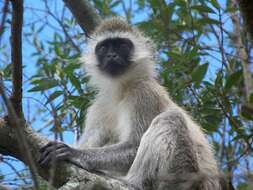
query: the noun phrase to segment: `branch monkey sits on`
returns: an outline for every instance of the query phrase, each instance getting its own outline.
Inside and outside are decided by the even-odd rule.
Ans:
[[[42,166],[50,163],[55,156],[58,161],[63,160],[71,162],[89,171],[99,170],[108,172],[117,177],[121,176],[130,184],[139,189],[147,190],[170,189],[194,189],[185,184],[174,179],[176,177],[191,174],[207,174],[198,184],[195,189],[202,190],[216,190],[221,189],[218,177],[213,177],[219,174],[211,147],[201,129],[186,112],[172,101],[165,90],[155,79],[156,74],[155,67],[153,42],[138,30],[128,25],[124,20],[117,18],[112,18],[101,22],[88,42],[87,50],[83,57],[85,64],[86,70],[91,77],[91,83],[98,88],[99,92],[96,97],[94,102],[88,110],[86,118],[86,126],[77,148],[70,147],[60,142],[52,142],[41,149],[41,158],[39,162]],[[176,176],[171,179],[170,176]]]

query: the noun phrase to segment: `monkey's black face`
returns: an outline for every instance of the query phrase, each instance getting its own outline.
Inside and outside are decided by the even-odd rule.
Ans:
[[[111,76],[118,76],[124,73],[129,67],[131,63],[131,56],[133,52],[134,46],[132,42],[128,39],[124,38],[109,38],[105,40],[98,43],[95,49],[95,53],[97,57],[98,61],[98,65],[97,65],[100,70],[110,75]]]

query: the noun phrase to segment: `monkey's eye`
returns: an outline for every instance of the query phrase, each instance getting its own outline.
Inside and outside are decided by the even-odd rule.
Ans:
[[[106,47],[103,45],[99,47],[98,50],[99,55],[100,54],[104,54],[106,51]]]
[[[123,51],[128,51],[129,49],[129,45],[127,43],[124,43],[120,44],[120,50]]]

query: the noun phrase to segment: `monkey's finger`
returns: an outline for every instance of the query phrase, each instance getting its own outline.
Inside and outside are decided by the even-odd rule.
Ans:
[[[70,159],[71,153],[69,149],[63,148],[61,150],[60,148],[57,152],[56,156],[56,160],[60,161],[61,160],[65,160],[66,161]]]
[[[38,163],[39,163],[40,166],[45,167],[43,166],[48,166],[51,160],[52,159],[50,155],[45,156],[47,157],[41,157],[41,158]]]
[[[56,150],[50,151],[46,153],[48,154],[44,154],[39,158],[41,159],[37,162],[41,165],[44,166],[44,165],[48,165],[53,159],[54,161],[54,159],[59,161],[60,160],[68,160],[71,154],[71,152],[69,148],[65,146],[66,147],[62,147]]]
[[[71,154],[71,152],[69,148],[67,147],[63,147],[59,149],[58,148],[55,154],[55,157],[57,160],[65,158],[67,159],[67,156],[68,158]],[[64,157],[62,157],[62,155],[67,155]]]
[[[47,149],[44,150],[44,152],[41,152],[41,155],[39,160],[38,161],[39,163],[46,157],[50,154],[57,154],[57,150],[64,148],[67,150],[69,148],[64,144],[57,144],[53,146],[48,146]]]
[[[48,143],[40,149],[40,152],[42,152],[46,149],[51,146],[53,146],[59,142],[50,141],[49,143]]]
[[[61,147],[66,146],[68,146],[63,143],[55,142],[51,142],[49,143],[40,149],[41,154],[42,153],[46,151],[50,150],[54,149],[52,150],[57,149]]]
[[[50,141],[50,142],[41,148],[40,151],[43,151],[49,147],[54,146],[61,145],[65,145],[63,142],[54,141]],[[66,146],[67,146],[68,145],[66,145]]]
[[[70,152],[68,148],[64,147],[64,148],[59,149],[53,152],[51,152],[45,156],[43,157],[41,157],[40,161],[39,159],[39,163],[43,168],[43,166],[47,166],[51,164],[50,163],[54,160],[58,160],[57,161],[66,159],[70,156]]]

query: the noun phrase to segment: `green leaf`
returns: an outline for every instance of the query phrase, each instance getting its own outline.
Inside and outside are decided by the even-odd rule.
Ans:
[[[246,112],[243,112],[242,110],[241,114],[245,119],[249,120],[253,120],[253,119],[252,115]]]
[[[241,110],[241,115],[248,120],[253,120],[252,109],[253,109],[253,105],[249,104],[247,105],[242,105]]]
[[[86,97],[78,96],[69,96],[69,98],[71,105],[73,105],[75,108],[80,109],[81,109],[89,102],[87,98]]]
[[[196,6],[192,6],[191,9],[193,10],[197,10],[198,12],[211,13],[215,13],[215,11],[214,11],[209,7],[201,5],[194,5]]]
[[[206,24],[204,25],[209,24],[213,24],[218,25],[221,23],[219,21],[211,18],[201,18],[196,21],[200,24]]]
[[[27,91],[30,92],[41,91],[56,87],[56,85],[57,87],[59,83],[58,80],[54,79],[50,79],[46,78],[48,79],[43,79],[34,81],[33,84],[36,84],[36,86]]]
[[[209,122],[202,124],[202,127],[209,133],[211,133],[217,131],[218,125],[214,125],[213,123]],[[213,118],[209,118],[209,120],[211,119]]]
[[[218,0],[210,0],[210,1],[214,8],[215,7],[218,11],[220,8],[220,6],[218,2],[216,1]]]
[[[74,86],[76,89],[80,91],[81,89],[81,84],[77,77],[73,74],[69,75],[68,75],[71,82]]]
[[[223,86],[223,74],[222,70],[219,70],[216,75],[215,83],[214,83],[216,88],[221,88],[219,87]]]
[[[62,55],[62,51],[60,47],[59,46],[55,46],[54,49],[57,56],[61,57]]]
[[[110,9],[111,9],[119,5],[121,2],[122,1],[118,0],[116,1],[111,3],[110,5]]]
[[[242,71],[241,70],[233,73],[227,78],[225,86],[225,90],[230,90],[232,86],[235,86],[238,82],[240,79],[242,75]]]
[[[205,76],[206,73],[208,68],[208,63],[204,63],[206,64],[200,65],[194,69],[192,73],[191,74],[192,79],[194,83],[198,86],[201,82]]]
[[[51,94],[48,98],[47,102],[44,104],[47,104],[55,99],[64,93],[63,91],[55,91],[55,92]]]
[[[72,60],[68,60],[69,64],[67,66],[63,68],[63,72],[67,73],[68,76],[68,73],[74,73],[75,70],[80,68],[81,66],[81,64],[77,62],[79,61],[76,59],[70,59]]]
[[[253,103],[253,94],[252,92],[249,98],[249,102],[252,103]]]

